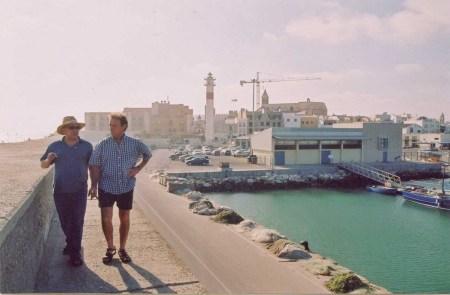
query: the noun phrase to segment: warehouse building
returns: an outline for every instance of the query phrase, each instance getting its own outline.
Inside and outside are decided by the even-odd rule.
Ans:
[[[400,158],[402,143],[402,125],[398,123],[367,123],[359,122],[350,124],[338,124],[339,128],[270,128],[251,136],[251,145],[253,154],[257,156],[257,163],[265,165],[290,165],[313,164],[324,164],[348,162],[383,162],[394,161]]]

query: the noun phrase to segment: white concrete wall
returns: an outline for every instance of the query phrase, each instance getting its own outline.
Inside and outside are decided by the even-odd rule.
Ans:
[[[402,124],[398,123],[364,123],[363,127],[365,139],[363,141],[363,153],[362,162],[383,162],[383,153],[387,152],[388,156],[387,161],[395,161],[396,158],[401,156],[402,150]],[[388,148],[384,149],[379,147],[380,138],[388,138]]]
[[[297,164],[316,164],[320,163],[320,159],[321,155],[319,150],[300,150],[297,159]]]

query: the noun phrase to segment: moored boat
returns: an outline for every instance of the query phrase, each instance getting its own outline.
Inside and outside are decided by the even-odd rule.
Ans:
[[[426,206],[446,210],[450,210],[450,196],[446,194],[438,193],[434,191],[425,190],[424,188],[420,190],[405,190],[401,192],[405,200],[409,201]]]
[[[390,195],[396,195],[397,193],[397,188],[384,186],[382,185],[367,185],[366,188],[367,190],[378,193]]]

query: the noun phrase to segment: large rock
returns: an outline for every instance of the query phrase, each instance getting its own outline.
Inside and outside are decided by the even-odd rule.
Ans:
[[[360,288],[368,286],[358,277],[358,276],[351,272],[347,273],[342,273],[335,276],[325,284],[332,291],[338,293],[347,293]]]
[[[233,210],[226,210],[221,212],[215,216],[211,218],[214,221],[219,223],[230,224],[238,224],[244,220],[240,215]]]

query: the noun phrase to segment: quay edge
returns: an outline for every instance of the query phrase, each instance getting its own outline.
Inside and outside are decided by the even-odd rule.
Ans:
[[[210,192],[255,191],[282,189],[298,189],[311,187],[324,188],[356,188],[363,187],[373,181],[364,177],[341,169],[335,164],[327,165],[304,165],[286,168],[289,166],[274,169],[229,171],[229,170],[209,172],[205,171],[197,172],[161,173],[159,176],[159,183],[167,187],[168,192],[175,192],[185,190],[197,190],[205,193]],[[377,162],[368,165],[397,175],[404,181],[416,179],[437,178],[442,178],[441,163],[403,162],[395,162],[381,163]]]

